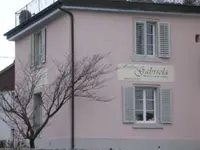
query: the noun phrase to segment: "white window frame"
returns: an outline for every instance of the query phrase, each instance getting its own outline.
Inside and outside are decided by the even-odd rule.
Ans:
[[[156,97],[157,93],[157,88],[155,87],[149,87],[137,86],[133,89],[135,90],[135,88],[142,88],[143,94],[143,109],[140,111],[143,111],[143,121],[138,121],[135,119],[136,123],[139,124],[145,124],[143,123],[148,124],[146,123],[155,124],[157,122],[157,118],[156,115],[157,117],[156,111],[157,107],[156,109],[156,103],[157,95]],[[147,102],[146,97],[146,90],[144,89],[149,88],[155,89],[154,90],[154,121],[146,121],[146,111],[147,113],[146,106],[146,100]],[[135,102],[134,101],[135,105],[133,106],[136,106],[136,99],[134,96]],[[136,118],[136,113],[133,114],[135,114],[135,118]],[[136,112],[136,109],[134,109],[135,111]],[[135,94],[135,91],[134,92]]]
[[[140,20],[136,21],[135,22],[135,31],[134,36],[135,34],[134,38],[135,36],[135,54],[138,56],[153,57],[157,56],[156,55],[155,52],[156,54],[156,36],[158,36],[158,32],[156,32],[157,28],[158,28],[157,25],[158,23],[154,21],[147,21],[149,20],[143,21],[138,21]],[[144,23],[144,54],[137,54],[137,40],[136,31],[136,27],[137,23]],[[151,23],[154,24],[153,29],[153,55],[147,55],[147,23]]]

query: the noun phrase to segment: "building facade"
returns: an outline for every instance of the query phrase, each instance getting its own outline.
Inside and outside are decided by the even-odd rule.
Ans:
[[[57,2],[27,20],[23,23],[6,33],[8,40],[15,41],[16,60],[20,60],[25,63],[34,63],[35,58],[47,72],[47,76],[46,85],[56,76],[53,66],[53,60],[65,61],[64,54],[71,52],[71,24],[69,15],[62,12],[59,8],[65,9],[73,13],[74,19],[75,55],[75,60],[87,56],[97,53],[110,53],[108,60],[117,70],[108,75],[111,79],[107,82],[107,86],[99,91],[100,94],[114,99],[109,102],[103,102],[89,101],[75,98],[75,148],[103,148],[149,150],[159,149],[166,150],[195,150],[200,149],[200,121],[198,109],[200,104],[200,83],[199,74],[200,53],[199,48],[200,44],[199,19],[200,11],[198,6],[191,6],[168,4],[141,3],[122,1],[99,1],[95,2],[87,1],[83,2],[77,0],[71,1],[66,0]],[[37,143],[37,147],[50,148],[70,148],[71,133],[70,105],[68,102],[63,109],[53,118],[44,130]],[[16,68],[20,68],[20,63],[16,61]]]

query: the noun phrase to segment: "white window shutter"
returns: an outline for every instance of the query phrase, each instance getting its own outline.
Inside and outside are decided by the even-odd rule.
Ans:
[[[135,37],[136,43],[135,41],[136,47],[136,51],[135,49],[136,54],[140,55],[144,55],[145,53],[145,22],[136,22],[135,27],[135,31],[136,29],[135,34],[136,34]]]
[[[160,109],[161,111],[160,105],[161,107],[160,103],[161,105],[160,100],[160,88],[157,88],[156,91],[156,118],[157,122],[160,122],[161,117],[160,119],[160,111],[161,113]]]
[[[132,87],[124,87],[122,88],[123,94],[122,93],[123,97],[123,123],[132,124],[134,121],[135,116],[134,113],[134,88]]]
[[[40,55],[41,63],[45,63],[46,61],[46,29],[45,28],[41,31],[42,39],[41,45],[42,43],[41,47],[41,50]]]
[[[171,56],[171,50],[170,41],[171,43],[170,38],[170,24],[168,23],[159,22],[158,25],[158,37],[159,35],[158,40],[159,45],[158,50],[158,56],[161,58],[170,58]]]
[[[30,61],[30,65],[31,67],[34,66],[35,62],[35,38],[33,33],[30,37],[30,59],[29,57]]]
[[[160,89],[160,106],[161,104],[160,109],[160,123],[165,124],[171,124],[172,122],[172,93],[171,89]]]

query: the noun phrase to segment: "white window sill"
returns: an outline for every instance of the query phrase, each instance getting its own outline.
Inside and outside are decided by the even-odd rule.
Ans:
[[[34,66],[38,69],[40,69],[44,67],[44,65],[45,64],[41,63]]]
[[[32,71],[37,70],[42,70],[45,66],[45,64],[43,63],[42,63],[35,65],[31,65],[30,68]]]
[[[162,63],[162,60],[159,58],[155,56],[145,56],[133,54],[135,55],[131,56],[131,60],[133,61],[146,62],[151,62]]]
[[[133,128],[136,129],[163,129],[163,126],[159,124],[158,124],[154,123],[156,124],[144,123],[139,123],[141,124],[137,123],[139,124],[135,123],[137,124],[133,124]]]

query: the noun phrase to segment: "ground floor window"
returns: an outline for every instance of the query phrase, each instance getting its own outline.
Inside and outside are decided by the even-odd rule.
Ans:
[[[153,87],[135,87],[135,118],[137,123],[155,123],[156,121],[156,93],[157,89]]]

